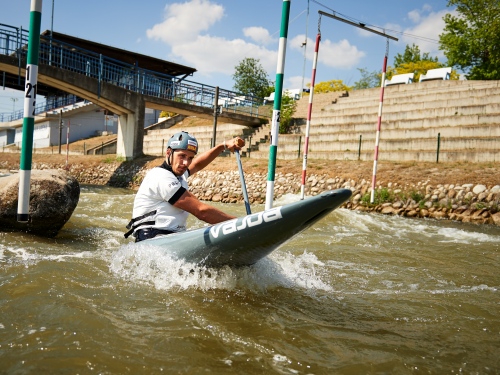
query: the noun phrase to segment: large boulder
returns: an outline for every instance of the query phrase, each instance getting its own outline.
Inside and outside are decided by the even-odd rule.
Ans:
[[[21,223],[17,221],[19,185],[19,173],[0,178],[0,231],[18,231],[27,232],[46,237],[54,237],[70,218],[79,201],[80,187],[76,179],[63,170],[31,170],[29,209],[29,223]]]

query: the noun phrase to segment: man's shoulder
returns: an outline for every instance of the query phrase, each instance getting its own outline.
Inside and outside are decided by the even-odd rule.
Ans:
[[[153,178],[154,179],[162,178],[160,179],[176,179],[176,176],[170,171],[166,169],[159,167],[154,167],[147,172],[145,178],[149,179]]]

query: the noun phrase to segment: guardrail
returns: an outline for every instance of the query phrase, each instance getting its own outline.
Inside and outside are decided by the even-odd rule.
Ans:
[[[104,82],[118,86],[137,93],[213,109],[216,87],[191,81],[166,74],[152,71],[133,65],[66,43],[42,35],[40,38],[39,65],[44,64],[67,70],[97,79],[99,83]],[[8,25],[0,24],[0,53],[5,55],[14,56],[18,59],[20,66],[27,53],[29,30]],[[253,117],[269,117],[268,113],[258,113],[264,99],[250,96],[244,96],[240,93],[219,88],[219,103],[223,103],[224,111],[238,112]],[[45,109],[39,112],[35,108],[35,113],[42,113]]]

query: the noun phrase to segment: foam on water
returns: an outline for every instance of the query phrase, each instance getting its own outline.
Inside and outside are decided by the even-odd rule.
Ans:
[[[315,255],[305,252],[298,256],[288,253],[277,251],[270,256],[249,267],[237,268],[224,267],[219,269],[200,267],[172,257],[160,248],[149,245],[133,244],[128,244],[120,247],[111,257],[110,270],[122,278],[133,281],[147,283],[160,290],[186,289],[193,288],[202,290],[219,289],[229,290],[242,289],[257,292],[263,292],[271,288],[281,287],[290,288],[302,288],[312,290],[332,290],[331,286],[323,281],[324,265]]]
[[[26,266],[38,263],[38,262],[47,260],[52,261],[64,261],[68,259],[81,258],[91,258],[94,256],[94,252],[86,251],[78,252],[61,254],[57,255],[45,254],[40,254],[36,252],[32,252],[31,250],[24,248],[3,247],[0,251],[0,262],[6,262],[19,261],[25,264]]]
[[[491,235],[484,233],[475,232],[454,228],[438,228],[437,233],[445,238],[439,241],[444,242],[462,243],[466,244],[478,242],[489,243],[500,243],[500,236]]]

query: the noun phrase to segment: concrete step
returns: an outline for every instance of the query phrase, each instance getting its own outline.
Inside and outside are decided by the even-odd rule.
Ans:
[[[384,96],[383,103],[384,108],[395,105],[408,106],[417,104],[421,106],[420,108],[435,108],[453,106],[467,106],[473,104],[484,104],[497,102],[500,95],[500,89],[492,90],[481,90],[450,92],[444,91],[432,94],[426,93],[414,93],[410,95],[400,95],[396,97],[390,97]],[[353,108],[374,107],[378,108],[380,101],[379,95],[375,95],[370,97],[346,98],[340,98],[336,103],[324,107],[322,111],[338,111],[342,109]],[[487,103],[482,101],[487,99]]]
[[[384,96],[386,97],[409,96],[424,92],[430,93],[435,92],[444,92],[472,91],[486,89],[495,89],[500,88],[499,81],[487,80],[489,81],[462,81],[450,80],[448,81],[431,81],[423,83],[417,83],[405,85],[398,85],[386,87],[384,89]],[[359,90],[353,90],[349,91],[349,98],[354,100],[359,97],[380,95],[380,87],[375,87],[375,88]]]
[[[498,114],[476,115],[466,115],[450,117],[441,117],[409,119],[404,119],[392,120],[382,115],[382,129],[392,129],[396,128],[405,129],[440,127],[447,127],[468,126],[480,124],[489,124],[493,126],[500,124],[500,113]],[[337,118],[324,118],[317,122],[316,119],[311,119],[311,128],[331,125],[335,126],[348,125],[352,126],[352,131],[357,132],[360,126],[366,129],[370,127],[370,123],[376,126],[378,118],[376,117],[372,118],[366,117],[364,118],[357,118],[353,120],[352,118],[345,119]]]
[[[460,117],[464,117],[464,119],[474,119],[478,116],[496,116],[500,115],[500,104],[492,104],[488,105],[484,105],[458,108],[456,107],[432,109],[408,111],[382,111],[382,122],[389,124],[396,121],[413,121],[417,120],[424,121],[427,119],[434,119],[438,117],[453,122]],[[320,125],[367,124],[378,123],[378,113],[374,111],[370,113],[350,114],[341,113],[336,116],[328,116],[324,114],[321,116],[311,118],[311,124]]]
[[[496,150],[500,149],[500,138],[486,137],[440,137],[440,148],[444,150],[460,150],[464,151],[473,150]],[[422,151],[437,150],[438,138],[417,138],[413,137],[410,139],[393,139],[381,138],[379,142],[379,148],[390,151],[407,150]],[[360,150],[360,145],[359,139],[355,139],[340,141],[328,141],[320,140],[310,137],[309,142],[309,152],[334,152]],[[295,136],[279,137],[279,152],[289,152],[297,154],[299,150],[303,152],[305,137]],[[375,145],[375,139],[361,139],[361,150],[369,149],[373,150]],[[270,143],[259,145],[259,151],[269,152]]]
[[[500,113],[500,95],[496,97],[478,98],[474,101],[450,101],[445,103],[429,102],[412,103],[407,105],[399,104],[388,105],[384,104],[382,110],[382,117],[397,119],[398,118],[420,118],[441,116],[442,117],[450,117],[458,115],[477,114],[489,114]],[[311,119],[318,120],[324,118],[335,118],[339,117],[344,118],[348,116],[367,116],[378,117],[378,104],[376,105],[369,105],[362,107],[339,107],[314,114]]]
[[[452,150],[440,150],[439,157],[439,162],[454,162],[458,161],[475,163],[484,162],[493,162],[500,161],[500,155],[498,152],[489,150],[485,151],[475,150],[471,150],[466,153],[462,151]],[[436,162],[438,158],[436,150],[430,151],[409,151],[405,150],[397,151],[384,151],[379,152],[378,162],[389,161],[409,161]],[[308,153],[309,166],[313,164],[315,160],[352,160],[371,161],[375,158],[373,150],[369,151],[362,151],[358,158],[358,151],[353,151],[331,152],[312,152]],[[282,152],[278,149],[277,160],[291,160],[304,158],[301,153],[299,158],[296,152]],[[252,152],[249,158],[260,159],[268,159],[269,155],[268,152],[258,151],[260,152]]]

